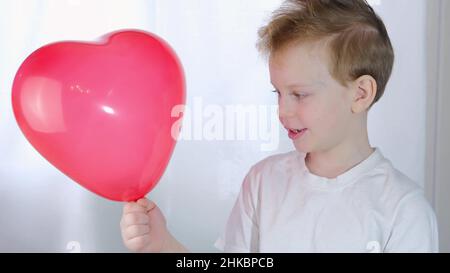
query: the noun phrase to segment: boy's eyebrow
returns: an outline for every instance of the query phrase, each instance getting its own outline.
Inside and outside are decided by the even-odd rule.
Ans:
[[[288,89],[295,88],[304,88],[311,87],[322,84],[322,82],[317,82],[313,84],[298,83],[290,84],[286,86]],[[271,82],[271,84],[275,87],[276,87],[274,83]]]
[[[301,88],[306,87],[310,87],[314,85],[312,84],[291,84],[286,87],[290,88],[294,88],[299,87]]]

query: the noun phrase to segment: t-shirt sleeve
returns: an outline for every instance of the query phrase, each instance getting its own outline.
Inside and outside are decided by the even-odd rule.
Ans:
[[[223,233],[218,239],[215,244],[216,248],[222,251],[227,252],[239,253],[258,252],[258,233],[258,218],[257,214],[258,194],[258,186],[257,175],[253,167],[246,176],[242,184],[239,194],[230,214]]]
[[[421,191],[406,197],[399,203],[394,219],[390,235],[386,245],[385,252],[419,253],[432,252],[438,252],[438,235],[436,215]]]

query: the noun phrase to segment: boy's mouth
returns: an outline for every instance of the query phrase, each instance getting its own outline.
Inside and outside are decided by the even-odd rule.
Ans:
[[[299,138],[304,135],[304,134],[307,130],[307,128],[301,129],[292,129],[286,128],[288,131],[288,136],[293,140],[295,140]]]

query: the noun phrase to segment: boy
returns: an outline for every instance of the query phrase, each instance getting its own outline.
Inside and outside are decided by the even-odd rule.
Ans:
[[[271,81],[278,95],[279,117],[294,144],[296,151],[267,158],[252,167],[244,180],[240,193],[226,225],[225,233],[215,242],[218,249],[230,252],[438,252],[437,226],[434,213],[426,200],[420,187],[399,171],[382,154],[379,148],[372,148],[369,143],[367,129],[367,116],[370,109],[382,96],[391,73],[394,59],[393,49],[384,24],[365,0],[290,0],[274,13],[271,21],[259,31],[259,49],[268,56]],[[164,251],[178,252],[187,251],[167,230],[164,217],[153,202],[141,198],[138,202],[126,204],[121,224],[123,238],[126,246],[133,251],[159,252]]]

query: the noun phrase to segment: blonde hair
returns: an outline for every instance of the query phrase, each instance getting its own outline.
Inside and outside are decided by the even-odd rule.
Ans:
[[[330,70],[330,74],[344,86],[350,81],[355,80],[361,76],[366,75],[372,76],[377,81],[377,93],[372,104],[376,103],[382,96],[392,71],[394,60],[394,51],[384,23],[365,0],[286,0],[281,7],[274,12],[269,23],[258,31],[259,38],[257,46],[262,54],[271,55],[286,47],[299,42],[318,41],[329,37]]]

